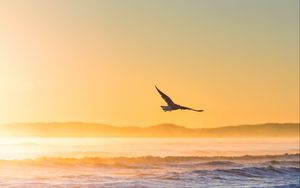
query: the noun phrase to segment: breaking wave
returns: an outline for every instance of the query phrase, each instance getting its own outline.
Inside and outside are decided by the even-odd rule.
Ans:
[[[173,187],[186,187],[190,188],[197,187],[242,187],[269,187],[286,188],[284,187],[297,188],[300,186],[300,154],[287,154],[283,155],[267,155],[255,156],[227,157],[218,156],[214,157],[201,157],[197,156],[193,157],[179,156],[157,157],[153,156],[137,157],[107,157],[63,158],[44,158],[13,160],[0,160],[0,187],[30,188],[55,187],[65,187],[69,188],[77,187],[81,188],[86,187],[108,188],[123,187],[127,188],[137,187],[150,188]]]
[[[193,171],[193,173],[201,174],[205,174],[209,172],[217,174],[220,174],[220,176],[231,176],[238,177],[236,176],[249,177],[258,177],[262,178],[263,177],[276,176],[280,176],[286,174],[295,175],[296,178],[299,174],[300,176],[300,168],[293,167],[285,168],[287,167],[282,167],[278,168],[273,166],[269,166],[267,167],[247,167],[243,168],[223,169],[219,169],[210,171],[198,170]]]
[[[296,154],[272,155],[268,155],[252,156],[248,155],[236,157],[231,157],[217,156],[213,157],[189,156],[175,156],[159,157],[153,156],[131,157],[93,157],[75,158],[53,157],[44,157],[33,159],[3,160],[5,159],[0,160],[0,165],[14,163],[22,164],[39,165],[87,165],[85,166],[94,165],[98,165],[111,166],[125,164],[129,165],[140,164],[150,165],[151,164],[170,164],[174,163],[179,164],[189,163],[193,164],[213,166],[237,166],[248,161],[260,162],[262,166],[263,165],[269,166],[274,165],[297,166],[297,164],[299,168],[300,153]]]

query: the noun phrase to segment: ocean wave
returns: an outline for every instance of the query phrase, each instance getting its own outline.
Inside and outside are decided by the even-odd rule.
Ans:
[[[262,167],[255,166],[251,167],[234,168],[224,169],[202,170],[197,170],[178,172],[170,172],[166,174],[161,175],[158,179],[169,181],[191,182],[201,187],[251,187],[263,188],[270,187],[275,187],[277,186],[281,188],[289,187],[294,188],[300,186],[300,182],[298,181],[300,176],[300,168],[292,167],[276,167],[272,166]],[[204,186],[199,185],[205,185],[206,182],[210,185]]]
[[[294,174],[299,176],[300,174],[300,168],[288,167],[290,168],[282,167],[278,168],[273,166],[270,166],[266,167],[248,167],[237,169],[229,169],[215,170],[222,173],[223,174],[236,176],[255,177],[275,176],[280,176],[284,174],[290,174],[290,175]]]
[[[287,184],[289,185],[284,185],[272,186],[272,188],[299,188],[299,184]],[[270,186],[260,187],[262,186],[258,187],[259,188],[270,188]]]
[[[231,161],[212,161],[210,162],[204,163],[205,165],[220,166],[235,166],[240,165],[236,163]]]
[[[274,165],[289,166],[296,166],[300,168],[300,158],[297,159],[299,160],[273,160],[267,161],[262,164],[266,165]]]
[[[180,156],[158,157],[149,156],[143,157],[89,158],[41,158],[29,160],[0,160],[0,187],[31,188],[58,187],[72,188],[76,187],[81,188],[93,187],[110,188],[116,188],[120,187],[129,188],[137,187],[150,188],[173,187],[195,188],[218,187],[230,187],[237,188],[241,187],[250,188],[256,187],[259,188],[274,187],[281,188],[290,187],[295,188],[300,186],[299,179],[300,175],[299,160],[299,154],[293,155],[260,156],[228,157],[184,157]],[[291,162],[290,166],[285,165],[287,162]]]
[[[198,178],[204,177],[217,180],[238,180],[243,179],[260,180],[269,179],[267,180],[278,179],[284,179],[284,178],[297,180],[300,176],[300,168],[294,167],[279,167],[270,166],[266,167],[255,167],[233,168],[226,169],[204,170],[194,170],[190,172],[185,172],[181,174],[176,174],[176,177],[182,177],[186,176],[193,177],[191,174],[195,174]],[[169,177],[170,179],[175,177]]]
[[[249,155],[237,157],[227,157],[222,156],[208,157],[194,156],[196,157],[182,156],[176,156],[158,157],[154,156],[134,157],[95,157],[75,158],[53,157],[45,157],[33,159],[2,160],[0,160],[0,165],[11,164],[16,164],[23,165],[21,164],[40,165],[83,165],[87,166],[89,165],[103,167],[107,166],[122,167],[132,168],[135,165],[157,165],[166,164],[164,165],[173,164],[186,164],[197,165],[220,166],[239,166],[247,161],[252,162],[256,161],[266,166],[279,165],[294,166],[299,167],[300,153],[297,154],[271,155],[251,156]]]

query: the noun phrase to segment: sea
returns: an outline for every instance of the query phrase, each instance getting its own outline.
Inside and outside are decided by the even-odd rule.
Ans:
[[[0,138],[0,188],[203,188],[211,187],[226,188],[300,188],[300,169],[299,138],[120,138],[18,138]]]

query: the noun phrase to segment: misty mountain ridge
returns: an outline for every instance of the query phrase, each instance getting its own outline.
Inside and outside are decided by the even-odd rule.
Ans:
[[[189,128],[182,126],[167,123],[146,127],[120,127],[102,124],[92,123],[70,122],[61,123],[57,122],[51,123],[16,123],[0,125],[0,136],[3,137],[76,137],[299,137],[299,123],[271,123],[251,125],[246,125],[228,126],[213,128]]]

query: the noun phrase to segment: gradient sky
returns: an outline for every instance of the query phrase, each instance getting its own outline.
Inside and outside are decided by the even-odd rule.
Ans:
[[[299,122],[299,0],[233,0],[161,1],[157,0],[145,1],[120,0],[116,1],[80,1],[70,0],[28,1],[0,0],[0,123],[17,122],[77,121],[94,122],[123,126],[146,126],[161,123],[174,123],[190,127],[211,127],[240,124],[274,122]],[[177,111],[165,114],[159,106],[165,104],[154,88],[155,84],[180,104],[206,110],[205,112]]]

